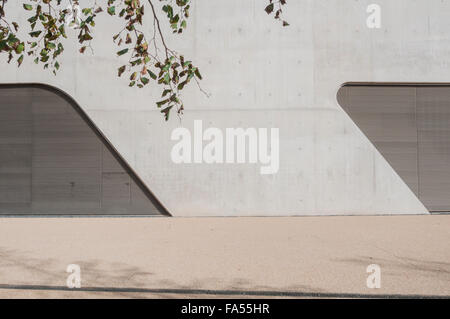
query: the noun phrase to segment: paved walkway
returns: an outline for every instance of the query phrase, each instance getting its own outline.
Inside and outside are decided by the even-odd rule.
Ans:
[[[88,297],[146,297],[151,298],[174,297],[240,297],[243,293],[250,297],[340,297],[378,294],[400,296],[416,295],[427,296],[450,296],[450,216],[429,216],[373,217],[241,218],[0,218],[0,297]],[[67,275],[66,268],[70,264],[81,265],[82,291],[70,291],[65,288]],[[382,289],[375,290],[366,288],[366,267],[371,264],[380,264]]]

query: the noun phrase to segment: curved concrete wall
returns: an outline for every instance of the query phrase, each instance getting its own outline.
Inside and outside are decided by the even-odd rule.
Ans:
[[[413,214],[428,213],[424,206],[339,106],[335,96],[341,85],[348,82],[449,82],[450,24],[450,2],[438,0],[378,0],[382,10],[382,24],[380,29],[369,29],[366,24],[368,6],[373,1],[337,0],[309,0],[289,1],[284,14],[291,26],[284,28],[263,12],[265,0],[209,1],[194,1],[190,26],[183,36],[170,36],[171,46],[196,61],[205,77],[202,86],[212,94],[208,99],[193,86],[185,94],[186,112],[181,122],[175,117],[166,124],[154,104],[159,94],[159,88],[129,89],[125,81],[116,78],[116,67],[120,66],[111,37],[114,31],[120,29],[106,16],[98,20],[96,30],[95,55],[78,55],[75,41],[67,42],[60,73],[56,77],[42,70],[29,61],[20,69],[2,64],[0,83],[40,82],[54,85],[71,95],[83,108],[168,210],[174,216],[300,215],[373,214]],[[276,175],[260,175],[259,165],[243,164],[186,165],[173,163],[169,155],[174,142],[170,140],[172,130],[180,125],[191,129],[196,119],[203,119],[203,125],[224,129],[230,127],[278,127],[280,136],[280,168]],[[7,8],[25,20],[23,9],[11,2]]]

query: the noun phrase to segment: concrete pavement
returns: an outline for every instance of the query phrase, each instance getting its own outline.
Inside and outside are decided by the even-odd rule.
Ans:
[[[408,296],[450,296],[450,215],[433,215],[428,216],[328,217],[270,218],[29,218],[0,218],[0,298],[127,298],[222,297],[333,297],[381,295]],[[70,291],[65,288],[67,276],[66,267],[70,264],[81,265],[82,291]],[[381,289],[374,290],[366,288],[366,267],[371,264],[381,265]]]

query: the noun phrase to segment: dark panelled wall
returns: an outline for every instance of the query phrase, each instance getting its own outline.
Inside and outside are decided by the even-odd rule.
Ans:
[[[64,97],[61,93],[35,86],[22,87],[0,86],[0,214],[15,215],[27,214],[42,215],[156,215],[167,214],[161,205],[145,187],[97,130],[80,109],[69,99]]]
[[[358,126],[430,211],[441,212],[450,212],[450,86],[431,86],[409,85],[402,86],[376,85],[349,85],[340,89],[338,93],[338,102]]]
[[[450,87],[436,87],[432,88],[417,88],[417,112],[418,134],[419,164],[418,168],[420,185],[420,194],[429,205],[431,210],[440,211],[450,211]]]

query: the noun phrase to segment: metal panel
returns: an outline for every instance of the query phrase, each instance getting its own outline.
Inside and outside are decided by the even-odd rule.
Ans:
[[[78,116],[71,111],[72,107],[58,96],[50,92],[37,89],[33,89],[32,111],[33,115],[33,173],[32,177],[33,213],[40,214],[90,214],[101,211],[101,172],[102,144],[91,131],[87,124]]]
[[[430,210],[435,211],[450,211],[450,87],[429,87],[427,88],[418,88],[417,100],[418,114],[419,148],[419,174],[421,199]]]
[[[338,95],[338,101],[352,119],[386,159],[390,164],[417,196],[419,192],[418,176],[417,149],[416,100],[416,87],[354,86],[349,86],[341,89]]]
[[[145,214],[157,214],[158,212],[157,207],[154,202],[148,200],[148,198],[142,191],[135,181],[131,181],[131,213],[136,215]]]
[[[38,214],[95,214],[100,212],[101,204],[101,173],[99,169],[95,168],[33,168],[32,201],[33,213]]]
[[[4,213],[5,214],[30,213],[31,197],[31,144],[0,144],[0,214]]]
[[[0,214],[25,214],[31,212],[31,173],[32,131],[31,133],[32,116],[30,107],[31,99],[31,92],[28,91],[24,94],[18,96],[16,90],[10,89],[6,89],[1,93],[0,122]]]
[[[103,159],[102,188],[102,206],[104,211],[113,214],[125,214],[130,213],[131,197],[131,192],[130,188],[131,178],[108,150],[104,146],[103,153]]]
[[[158,211],[153,203],[132,178],[124,169],[117,160],[106,147],[104,147],[103,158],[102,189],[102,208],[105,213],[110,214],[121,214],[144,215],[149,215],[158,214]]]
[[[1,87],[1,94],[0,121],[27,121],[32,119],[32,116],[30,108],[30,103],[31,105],[33,91],[30,89],[24,89],[19,93],[16,88]]]
[[[30,178],[29,174],[25,173],[13,173],[15,174],[7,173],[0,173],[0,203],[6,203],[10,204],[15,203],[29,203],[31,198],[30,193]]]
[[[60,94],[33,86],[27,87],[0,87],[0,214],[80,215],[91,214],[133,214],[156,215],[167,212],[144,186],[120,157],[114,151],[80,109]]]

